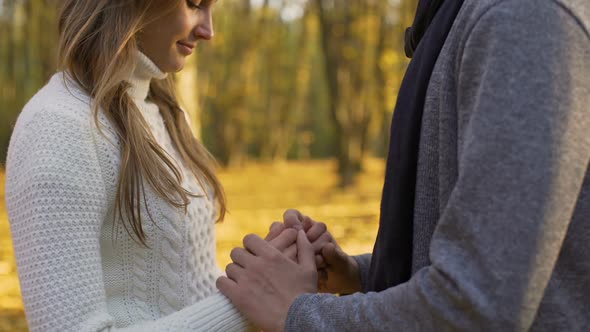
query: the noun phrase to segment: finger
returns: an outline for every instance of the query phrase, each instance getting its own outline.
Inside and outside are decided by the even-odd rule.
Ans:
[[[327,232],[327,225],[322,222],[314,222],[313,226],[307,231],[306,232],[307,238],[308,236],[309,241],[313,243],[315,241],[323,234]]]
[[[306,232],[307,233],[311,227],[315,224],[315,221],[308,216],[304,216],[302,224],[304,229]]]
[[[245,269],[237,264],[233,263],[231,263],[227,265],[225,270],[226,272],[227,277],[233,280],[234,281],[238,282],[244,274],[245,273]]]
[[[287,209],[283,215],[283,219],[284,223],[287,228],[292,228],[296,230],[302,229],[302,222],[304,218],[304,217],[298,210],[292,209]]]
[[[247,267],[251,265],[256,259],[253,254],[247,251],[246,249],[242,248],[234,248],[230,253],[230,257],[234,263],[235,263],[243,267]]]
[[[316,265],[318,269],[325,268],[326,266],[325,260],[324,259],[322,255],[315,255],[315,259]]]
[[[316,270],[315,261],[315,255],[313,249],[313,247],[307,238],[304,231],[300,230],[298,234],[297,241],[297,251],[298,263],[302,266],[307,269],[311,269]]]
[[[268,257],[273,253],[277,251],[272,245],[265,241],[256,234],[249,234],[244,237],[243,242],[245,248],[251,253],[256,256],[261,257]]]
[[[232,302],[237,297],[238,287],[237,283],[229,278],[225,276],[220,276],[216,281],[216,286],[222,294],[229,298]]]
[[[297,236],[297,231],[293,229],[285,229],[284,231],[280,233],[277,237],[270,241],[269,242],[273,247],[282,252],[291,245],[296,242]]]
[[[328,232],[324,232],[319,238],[314,241],[311,241],[314,248],[314,252],[317,253],[321,253],[322,248],[329,243],[332,243],[332,237],[330,233]]]
[[[289,258],[291,260],[295,262],[297,262],[297,245],[298,244],[294,243],[293,244],[283,251],[283,254]]]
[[[269,229],[269,232],[265,238],[266,241],[269,241],[277,237],[285,228],[284,224],[280,222],[276,221],[272,223]]]

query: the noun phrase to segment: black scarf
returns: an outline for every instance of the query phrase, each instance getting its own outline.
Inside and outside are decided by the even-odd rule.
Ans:
[[[411,276],[413,225],[413,215],[419,142],[423,109],[428,85],[434,66],[453,23],[464,0],[420,0],[412,27],[406,30],[406,55],[412,58],[401,85],[394,113],[391,130],[390,145],[381,205],[380,226],[372,257],[367,291],[380,291],[408,281]]]

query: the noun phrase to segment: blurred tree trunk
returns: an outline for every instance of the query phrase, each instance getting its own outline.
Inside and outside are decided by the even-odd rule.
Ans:
[[[298,131],[304,117],[306,102],[309,90],[309,66],[311,46],[309,42],[309,22],[307,13],[299,21],[286,24],[280,20],[280,10],[266,11],[263,23],[265,27],[260,38],[259,46],[262,55],[259,67],[259,76],[264,79],[264,102],[260,107],[265,116],[261,118],[262,127],[260,133],[257,137],[260,145],[260,157],[265,160],[276,161],[286,160],[291,149],[297,142]]]
[[[219,27],[216,31],[221,31],[211,44],[207,46],[207,55],[200,63],[200,68],[212,79],[207,81],[208,87],[205,103],[210,112],[209,122],[211,126],[210,147],[223,166],[235,166],[243,164],[247,157],[248,147],[247,127],[248,123],[248,96],[255,87],[251,74],[255,52],[255,44],[250,41],[255,38],[258,27],[253,16],[250,0],[241,0],[226,4],[226,16],[217,21]]]
[[[297,125],[302,126],[307,113],[315,111],[309,107],[309,98],[311,87],[312,68],[311,64],[313,57],[313,47],[312,42],[314,39],[314,35],[318,33],[317,20],[312,14],[310,6],[306,6],[304,14],[301,21],[302,29],[299,37],[298,46],[300,51],[295,59],[295,73],[293,76],[295,93],[291,94],[292,98],[291,100],[293,111],[298,117]],[[291,136],[288,141],[297,144],[298,156],[308,159],[310,155],[310,146],[312,137],[308,131],[293,131]],[[284,158],[288,150],[284,148]]]
[[[347,187],[353,184],[357,174],[362,170],[362,164],[367,148],[369,125],[374,114],[379,111],[374,103],[375,97],[375,72],[377,57],[377,51],[380,30],[376,24],[379,16],[377,2],[355,2],[344,0],[327,1],[323,0],[315,1],[320,23],[320,30],[326,76],[330,98],[330,109],[335,128],[337,139],[336,153],[341,187]]]
[[[387,99],[387,94],[392,92],[388,91],[387,80],[387,74],[381,59],[386,55],[386,39],[389,35],[387,27],[386,14],[387,6],[380,2],[379,5],[379,28],[376,54],[375,67],[375,77],[377,86],[376,93],[377,91],[376,103],[380,113],[377,115],[378,123],[375,130],[379,136],[375,141],[383,144],[377,144],[376,153],[380,156],[385,156],[388,149],[388,135],[384,134],[381,129],[383,128],[384,124],[389,123],[389,113]]]

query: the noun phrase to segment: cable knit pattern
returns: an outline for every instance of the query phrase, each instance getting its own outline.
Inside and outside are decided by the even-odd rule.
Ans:
[[[166,77],[144,54],[139,54],[137,67],[130,79],[131,87],[129,91],[158,142],[172,157],[183,174],[183,187],[204,196],[192,198],[186,214],[165,202],[146,184],[146,206],[142,206],[143,226],[147,236],[148,249],[132,239],[119,221],[114,223],[114,203],[119,173],[121,144],[113,128],[103,114],[98,115],[103,135],[97,130],[90,107],[90,98],[62,73],[57,73],[28,103],[19,117],[10,144],[7,163],[6,198],[24,303],[31,331],[99,331],[112,330],[147,331],[241,331],[250,327],[225,296],[216,291],[215,280],[221,273],[215,262],[215,239],[214,206],[175,150],[156,105],[146,100],[151,79],[162,79]]]

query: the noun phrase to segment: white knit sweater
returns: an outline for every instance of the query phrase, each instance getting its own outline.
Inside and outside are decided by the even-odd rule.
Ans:
[[[7,161],[6,199],[25,309],[31,331],[103,331],[107,330],[144,331],[240,331],[248,328],[248,323],[225,297],[217,292],[215,282],[220,273],[215,258],[214,206],[208,198],[192,198],[186,214],[164,202],[147,185],[146,198],[153,222],[146,218],[142,221],[149,249],[137,244],[127,233],[119,221],[113,225],[114,204],[120,161],[120,143],[105,117],[99,117],[108,140],[99,133],[94,122],[87,95],[61,73],[57,73],[26,105],[17,121],[10,144]],[[143,54],[139,54],[139,63],[130,80],[132,87],[130,93],[159,143],[175,160],[183,174],[183,186],[191,191],[204,193],[196,180],[183,164],[171,141],[157,107],[146,100],[151,79],[161,79],[166,76]],[[148,215],[144,207],[142,217]]]

